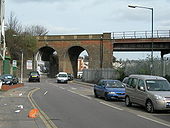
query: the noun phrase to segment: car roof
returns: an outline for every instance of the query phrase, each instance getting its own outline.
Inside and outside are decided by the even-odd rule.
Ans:
[[[38,71],[32,71],[29,73],[34,73],[32,72],[38,73]]]
[[[2,74],[4,75],[0,75],[3,76],[14,76],[10,74]]]
[[[120,80],[116,80],[108,79],[102,79],[99,81],[118,81]]]
[[[139,75],[133,74],[135,75],[130,75],[129,78],[133,77],[134,78],[139,78],[145,80],[149,79],[156,80],[167,80],[164,78],[159,76],[147,75]]]
[[[60,72],[57,74],[68,74],[65,72]]]

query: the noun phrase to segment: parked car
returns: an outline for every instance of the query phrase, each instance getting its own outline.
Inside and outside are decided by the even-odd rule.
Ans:
[[[125,77],[122,82],[123,83],[126,85],[128,81],[128,77]]]
[[[95,97],[104,97],[105,100],[116,99],[121,99],[125,98],[125,88],[122,82],[118,80],[113,80],[103,79],[99,81],[98,84],[94,85],[94,93]]]
[[[29,73],[29,77],[28,81],[31,82],[40,82],[40,75],[38,71],[32,71]]]
[[[11,85],[19,83],[18,82],[18,78],[10,74],[5,74],[0,76],[0,80],[1,80],[3,85],[6,84],[7,85]]]
[[[126,106],[131,106],[132,104],[133,103],[141,105],[145,107],[147,112],[149,112],[150,113],[155,111],[156,110],[170,110],[170,84],[165,78],[157,76],[145,75],[130,75],[129,78],[126,88],[126,92],[125,101]]]
[[[73,74],[69,73],[67,73],[68,77],[69,82],[70,81],[73,80],[74,76],[73,78]]]
[[[65,72],[59,72],[56,76],[56,82],[59,83],[68,83],[68,74]]]

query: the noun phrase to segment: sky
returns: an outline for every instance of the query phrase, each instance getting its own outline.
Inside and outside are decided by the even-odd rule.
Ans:
[[[151,11],[146,9],[142,9],[136,8],[137,9],[128,8],[128,5],[136,5],[141,6],[150,7],[154,8],[154,30],[170,30],[170,0],[6,0],[6,4],[5,13],[6,20],[8,20],[11,12],[15,14],[15,15],[22,25],[28,26],[31,25],[41,25],[48,29],[50,35],[59,35],[88,34],[99,34],[107,32],[113,32],[136,31],[151,31]],[[150,52],[145,53],[141,52],[136,53],[132,52],[113,52],[114,56],[119,59],[133,59],[146,58]],[[160,56],[160,52],[154,52],[154,56]]]

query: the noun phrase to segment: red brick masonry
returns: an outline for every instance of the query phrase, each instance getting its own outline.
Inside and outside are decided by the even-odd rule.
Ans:
[[[1,90],[6,91],[11,89],[21,87],[25,85],[22,83],[17,83],[19,84],[9,85],[2,85]]]

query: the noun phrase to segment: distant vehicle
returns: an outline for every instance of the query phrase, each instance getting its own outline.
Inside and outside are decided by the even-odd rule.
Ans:
[[[157,76],[145,75],[130,75],[129,78],[126,88],[126,92],[125,101],[126,106],[130,106],[134,103],[141,105],[145,107],[147,112],[151,113],[155,111],[156,110],[170,110],[170,84],[165,78]]]
[[[80,71],[78,72],[77,73],[77,78],[80,78],[81,80],[83,73],[84,72]]]
[[[74,76],[73,78],[73,74],[67,73],[68,77],[69,82],[70,81],[73,80]]]
[[[94,93],[95,97],[104,97],[105,100],[118,99],[124,99],[125,97],[125,88],[122,82],[118,80],[113,80],[103,79],[99,81],[98,84],[97,83],[94,87]]]
[[[40,82],[40,75],[38,71],[33,71],[29,73],[29,77],[28,81],[31,82]]]
[[[18,82],[18,78],[10,74],[5,74],[0,76],[0,80],[1,80],[3,85],[6,84],[7,85],[11,85],[19,83]]]
[[[68,74],[65,72],[59,72],[56,76],[56,82],[59,83],[68,83]]]

